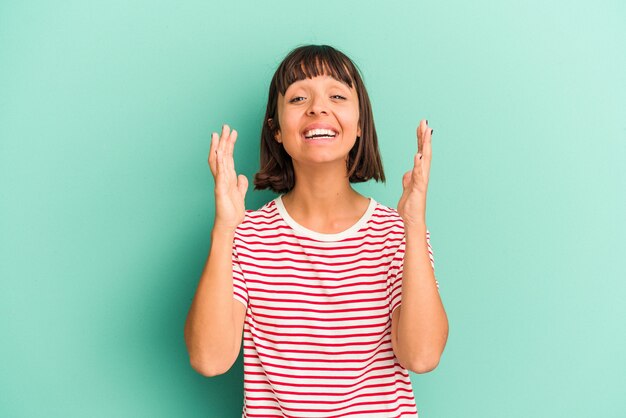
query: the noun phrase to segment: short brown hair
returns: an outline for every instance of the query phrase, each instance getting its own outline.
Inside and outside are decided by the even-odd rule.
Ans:
[[[277,102],[279,94],[284,95],[288,87],[296,81],[323,75],[327,75],[354,87],[358,95],[359,105],[359,121],[362,137],[357,137],[357,141],[348,154],[347,169],[350,183],[364,182],[372,179],[385,182],[384,171],[379,151],[377,138],[369,96],[356,66],[345,54],[328,45],[305,45],[293,49],[284,59],[278,67],[270,84],[266,112],[261,133],[260,156],[260,169],[254,176],[254,190],[270,189],[279,194],[290,191],[295,186],[295,175],[292,160],[281,143],[276,142],[274,137],[279,128],[277,114]]]

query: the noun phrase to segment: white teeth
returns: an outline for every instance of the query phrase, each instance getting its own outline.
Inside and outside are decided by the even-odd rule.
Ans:
[[[305,137],[309,138],[313,136],[314,135],[323,135],[332,137],[336,136],[336,132],[332,130],[328,129],[313,129],[306,132],[305,133]]]

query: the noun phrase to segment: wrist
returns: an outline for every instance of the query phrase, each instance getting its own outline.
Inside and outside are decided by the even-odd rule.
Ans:
[[[228,227],[229,226],[214,225],[210,235],[213,237],[217,236],[228,237],[234,237],[236,228]]]
[[[417,236],[421,236],[425,235],[427,231],[427,227],[425,221],[421,221],[419,222],[405,223],[404,226],[405,234],[408,235]]]

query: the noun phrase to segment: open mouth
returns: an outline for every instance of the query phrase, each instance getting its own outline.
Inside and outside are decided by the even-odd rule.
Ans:
[[[328,129],[311,129],[313,130],[306,131],[303,136],[304,136],[305,140],[314,141],[319,141],[326,140],[326,141],[334,139],[338,134],[336,131]]]

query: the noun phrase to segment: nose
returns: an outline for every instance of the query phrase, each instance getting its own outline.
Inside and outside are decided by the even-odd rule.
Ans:
[[[326,106],[326,104],[323,97],[318,95],[314,95],[310,101],[310,104],[308,109],[307,112],[309,115],[319,114],[324,113],[324,114],[328,114]]]

